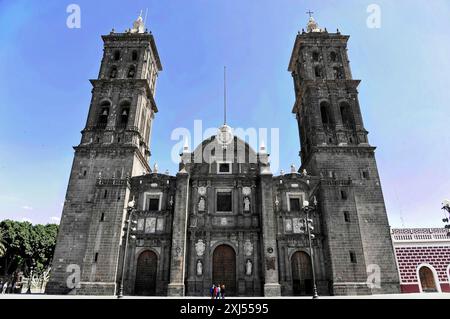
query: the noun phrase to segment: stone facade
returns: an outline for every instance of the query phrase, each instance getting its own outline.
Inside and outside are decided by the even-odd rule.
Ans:
[[[346,51],[348,36],[324,31],[310,21],[307,33],[298,33],[289,67],[294,79],[296,100],[293,111],[297,117],[302,148],[301,155],[303,165],[298,172],[294,167],[289,174],[274,176],[270,168],[270,157],[263,145],[257,152],[242,140],[234,136],[230,127],[223,125],[216,135],[206,140],[192,152],[186,146],[181,154],[179,171],[174,177],[148,168],[151,125],[157,110],[154,98],[157,73],[162,70],[153,36],[139,28],[123,33],[113,33],[103,37],[106,47],[98,80],[91,81],[94,87],[87,124],[83,132],[81,144],[75,148],[75,156],[64,208],[48,293],[83,294],[116,294],[123,275],[124,293],[130,295],[206,296],[212,283],[225,284],[228,295],[245,296],[281,296],[312,294],[312,271],[311,254],[304,226],[303,206],[318,200],[312,222],[314,227],[313,256],[318,292],[322,295],[393,293],[399,291],[399,281],[382,192],[374,155],[375,148],[369,145],[357,98],[358,81],[352,79]],[[367,285],[368,269],[374,263],[381,268],[381,287]],[[73,275],[73,264],[81,268],[80,284],[73,286],[67,284],[68,277]],[[133,221],[131,236],[125,241],[124,228],[127,220]],[[133,209],[126,209],[131,200],[134,204]]]

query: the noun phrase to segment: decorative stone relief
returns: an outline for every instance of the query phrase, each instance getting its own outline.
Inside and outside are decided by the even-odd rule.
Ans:
[[[197,256],[202,257],[204,254],[206,246],[203,240],[201,239],[199,239],[195,245],[195,249],[196,249]]]
[[[198,192],[200,196],[204,196],[206,195],[206,191],[207,191],[206,187],[203,186],[198,188]]]
[[[295,234],[298,234],[303,233],[302,228],[303,225],[302,220],[303,219],[295,218],[293,220],[293,230]]]
[[[285,219],[285,231],[288,232],[292,232],[293,228],[292,221],[291,219],[287,219],[286,221]]]
[[[145,229],[145,233],[155,233],[156,229],[156,218],[147,218],[146,221]]]
[[[244,196],[250,196],[251,194],[251,188],[249,187],[243,187],[243,190],[242,191]]]
[[[246,240],[244,244],[244,252],[246,256],[252,256],[253,252],[253,245],[250,240]]]

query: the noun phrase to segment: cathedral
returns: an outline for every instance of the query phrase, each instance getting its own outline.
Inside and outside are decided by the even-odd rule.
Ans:
[[[293,108],[299,130],[301,167],[277,176],[270,170],[270,155],[263,144],[256,150],[233,134],[233,130],[225,124],[212,136],[192,150],[186,145],[180,155],[179,172],[174,176],[149,166],[152,125],[158,110],[154,97],[157,78],[162,66],[153,34],[146,29],[140,16],[125,33],[112,32],[103,36],[104,50],[98,78],[92,81],[92,99],[80,144],[76,146],[49,283],[46,288],[47,294],[155,296],[208,296],[212,283],[225,285],[228,296],[311,296],[316,286],[319,295],[361,295],[399,293],[399,279],[384,200],[375,158],[375,147],[370,145],[358,101],[358,80],[353,79],[347,53],[348,36],[323,30],[311,16],[306,29],[297,34],[288,68],[292,76],[296,98]]]

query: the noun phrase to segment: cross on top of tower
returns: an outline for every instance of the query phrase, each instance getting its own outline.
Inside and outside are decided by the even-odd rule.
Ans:
[[[310,9],[308,12],[305,13],[308,14],[310,18],[311,18],[314,13],[314,11],[313,13]]]

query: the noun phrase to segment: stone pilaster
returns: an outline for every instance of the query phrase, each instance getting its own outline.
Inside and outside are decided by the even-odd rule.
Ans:
[[[185,284],[186,250],[187,238],[188,216],[189,174],[181,171],[177,176],[177,188],[175,198],[175,205],[173,221],[172,236],[172,244],[170,270],[170,282],[168,286],[168,296],[185,296]]]
[[[276,235],[276,223],[273,205],[272,174],[270,173],[261,174],[261,200],[262,218],[263,248],[263,272],[265,281],[264,290],[264,294],[266,297],[281,296],[281,287],[279,283],[278,263],[278,259]]]

